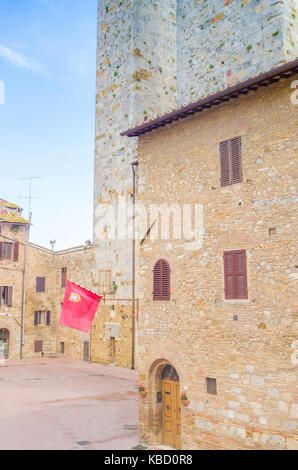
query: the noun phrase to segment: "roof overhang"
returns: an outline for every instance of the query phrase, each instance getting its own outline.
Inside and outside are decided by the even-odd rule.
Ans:
[[[249,93],[250,91],[254,91],[261,87],[266,87],[271,84],[277,82],[283,78],[287,78],[298,73],[298,59],[295,60],[245,81],[197,101],[159,117],[135,127],[121,133],[121,136],[136,137],[178,120],[213,107],[230,100]]]

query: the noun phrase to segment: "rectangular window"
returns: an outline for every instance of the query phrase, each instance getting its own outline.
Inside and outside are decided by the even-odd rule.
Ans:
[[[1,288],[0,286],[0,305],[4,305],[11,306],[13,305],[13,287],[2,286]]]
[[[63,354],[65,353],[65,344],[66,343],[62,342],[60,344],[60,353]]]
[[[11,260],[12,258],[13,248],[13,244],[11,243],[1,242],[1,259],[4,260]]]
[[[46,278],[44,277],[37,277],[36,280],[36,292],[39,293],[44,293],[45,291],[45,286]]]
[[[221,179],[221,187],[226,186],[242,182],[242,146],[241,137],[238,137],[221,142],[219,147],[220,157]]]
[[[42,310],[44,311],[35,311],[34,318],[34,326],[50,326],[51,322],[51,313],[50,311],[46,311]]]
[[[61,270],[61,288],[65,288],[67,284],[67,267],[63,267]]]
[[[35,353],[42,353],[43,351],[43,342],[41,341],[35,341],[34,348]]]
[[[216,379],[212,378],[206,378],[207,394],[213,395],[217,395],[217,383]]]
[[[246,250],[238,250],[232,251],[224,252],[224,267],[225,289],[225,299],[248,299],[247,280],[246,251]]]

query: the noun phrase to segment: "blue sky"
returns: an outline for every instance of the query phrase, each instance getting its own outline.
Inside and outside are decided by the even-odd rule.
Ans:
[[[41,178],[33,181],[33,196],[43,198],[32,201],[33,225],[31,232],[31,241],[49,247],[49,240],[57,239],[56,250],[81,244],[92,237],[93,173],[96,61],[97,0],[0,0],[0,79],[5,85],[5,104],[0,104],[0,197],[20,205],[24,210],[24,215],[28,216],[28,201],[19,198],[28,193],[28,182],[20,180],[32,176]]]

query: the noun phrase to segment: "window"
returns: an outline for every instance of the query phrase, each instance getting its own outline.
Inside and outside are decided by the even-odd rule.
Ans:
[[[247,284],[246,254],[246,250],[240,250],[234,251],[224,252],[224,266],[225,288],[225,299],[248,299]]]
[[[64,342],[60,342],[60,353],[63,354],[65,353],[65,343]]]
[[[242,148],[241,137],[237,137],[232,139],[227,140],[220,143],[220,157],[221,179],[221,187],[234,184],[242,182]]]
[[[44,293],[45,291],[45,284],[46,278],[44,277],[37,277],[36,280],[36,292],[39,293]]]
[[[67,284],[67,267],[63,267],[61,270],[61,288],[65,288]]]
[[[43,342],[41,341],[35,341],[34,348],[35,353],[42,353],[43,351]]]
[[[35,311],[34,318],[34,326],[50,326],[51,324],[51,313],[50,311],[46,311],[42,310],[44,311]]]
[[[212,378],[206,378],[207,394],[213,395],[217,395],[217,383],[216,379]]]
[[[4,287],[0,287],[0,305],[4,305],[11,306],[13,305],[13,287],[9,287],[3,286]]]
[[[153,300],[170,300],[170,266],[166,260],[163,259],[158,261],[155,265],[153,273]]]
[[[13,244],[11,243],[1,242],[0,245],[0,259],[5,260],[10,260],[12,259],[13,249]]]

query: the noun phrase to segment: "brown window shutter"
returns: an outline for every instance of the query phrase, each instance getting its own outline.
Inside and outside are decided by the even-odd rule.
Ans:
[[[154,276],[153,294],[154,300],[158,300],[160,299],[160,295],[161,277],[161,263],[162,262],[158,261],[155,266],[154,269]]]
[[[221,187],[234,184],[242,182],[242,145],[241,136],[234,138],[224,141],[220,143],[220,157],[221,179]]]
[[[41,341],[35,341],[35,353],[41,353],[43,350],[43,342]]]
[[[225,295],[226,299],[231,299],[235,298],[236,293],[235,286],[235,280],[234,259],[234,253],[232,252],[225,252],[224,255],[224,266],[225,288]]]
[[[154,280],[153,283],[153,300],[170,300],[170,266],[166,260],[159,260],[155,265],[153,275]]]
[[[4,259],[3,258],[3,242],[0,242],[0,260]]]
[[[224,252],[224,266],[225,288],[225,299],[248,299],[247,282],[246,257],[246,250],[235,250],[237,251]]]
[[[48,326],[52,325],[51,324],[51,312],[49,311],[47,311],[46,324]]]
[[[232,184],[242,182],[242,150],[241,137],[238,137],[230,140],[230,146],[231,162],[232,176]]]
[[[18,261],[19,259],[19,243],[17,242],[14,243],[13,254],[13,261]]]
[[[13,287],[8,287],[7,290],[7,306],[12,307],[13,305]]]
[[[168,263],[164,260],[162,260],[162,278],[161,295],[163,300],[170,300],[170,268]]]
[[[45,278],[43,277],[37,277],[36,280],[36,292],[40,293],[44,293],[45,291]]]
[[[38,311],[35,311],[34,314],[34,326],[38,326]]]
[[[61,286],[62,288],[66,287],[67,283],[67,268],[65,267],[61,269]]]
[[[246,258],[246,252],[245,250],[235,251],[235,274],[236,294],[237,298],[241,299],[247,299],[248,297],[247,286],[247,281]]]
[[[220,145],[220,156],[221,178],[221,186],[226,186],[231,184],[230,163],[230,147],[228,139],[227,141],[221,142]]]

